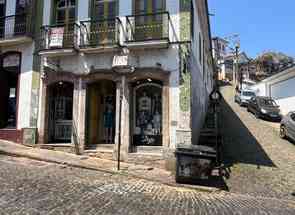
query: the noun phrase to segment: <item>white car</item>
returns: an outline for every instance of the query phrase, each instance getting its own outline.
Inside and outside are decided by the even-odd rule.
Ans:
[[[252,97],[255,97],[256,96],[254,91],[250,90],[242,90],[239,92],[237,92],[234,99],[236,103],[237,103],[241,106],[247,106]]]

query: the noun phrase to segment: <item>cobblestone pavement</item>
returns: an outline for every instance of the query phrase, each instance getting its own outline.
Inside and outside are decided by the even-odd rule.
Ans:
[[[228,167],[226,183],[230,191],[236,193],[249,194],[255,196],[272,197],[284,199],[290,199],[295,200],[295,196],[291,194],[295,192],[295,145],[289,141],[280,139],[278,134],[278,130],[270,123],[257,119],[244,108],[234,103],[233,88],[229,86],[221,88],[225,100],[222,112],[223,114],[222,121],[224,137],[224,159]]]
[[[230,194],[226,192],[216,193],[204,193],[193,190],[181,188],[171,187],[157,183],[129,178],[124,176],[107,174],[89,170],[73,168],[69,167],[21,158],[9,157],[4,155],[0,155],[0,214],[115,214],[195,214],[225,215],[236,214],[272,214],[277,215],[282,214],[293,215],[295,212],[295,202],[269,198],[253,197],[234,194]]]

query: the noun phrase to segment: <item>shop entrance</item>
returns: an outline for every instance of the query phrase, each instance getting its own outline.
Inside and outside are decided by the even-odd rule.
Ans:
[[[116,84],[112,81],[105,80],[92,83],[87,86],[87,112],[86,129],[86,148],[93,148],[93,146],[104,144],[114,144],[115,130],[115,112],[116,114],[115,106]]]
[[[133,144],[136,146],[162,146],[162,110],[162,82],[149,79],[148,80],[140,81],[134,84],[133,97],[134,98],[133,105]]]
[[[72,131],[73,107],[73,96],[74,84],[67,82],[61,82],[56,83],[49,86],[49,126],[49,143],[71,143]]]

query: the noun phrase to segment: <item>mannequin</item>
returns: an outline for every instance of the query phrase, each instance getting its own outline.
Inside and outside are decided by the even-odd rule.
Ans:
[[[105,140],[107,144],[112,144],[113,142],[113,131],[114,115],[113,108],[111,104],[106,104],[106,111],[104,113],[104,122]]]
[[[161,133],[161,116],[157,110],[156,113],[154,115],[153,119],[154,131],[154,135],[160,135]]]

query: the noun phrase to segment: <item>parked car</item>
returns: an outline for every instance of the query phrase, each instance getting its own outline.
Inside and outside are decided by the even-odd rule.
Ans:
[[[259,97],[252,97],[247,107],[247,111],[252,113],[254,114],[256,118],[260,118],[264,119],[280,121],[281,119],[280,111],[279,107],[273,99],[269,97],[263,97],[257,96]]]
[[[283,118],[280,125],[280,137],[284,139],[285,138],[290,138],[295,141],[295,112],[290,112],[289,114],[284,117]]]
[[[255,97],[255,92],[248,89],[243,89],[245,90],[237,91],[237,92],[235,96],[235,102],[239,104],[241,106],[247,106],[247,105],[252,97]]]

